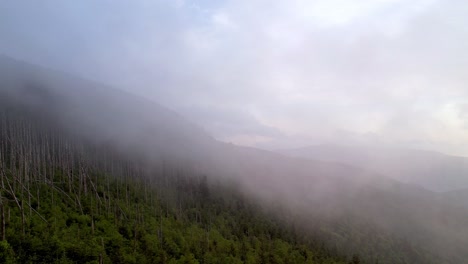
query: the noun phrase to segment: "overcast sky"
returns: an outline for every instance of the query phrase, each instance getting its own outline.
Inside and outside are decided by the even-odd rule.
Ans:
[[[269,148],[295,147],[321,143],[374,144],[393,145],[434,150],[452,154],[468,155],[468,15],[468,1],[398,0],[296,0],[282,1],[248,0],[219,1],[119,0],[52,0],[30,1],[6,0],[0,2],[0,53],[24,60],[73,73],[123,88],[147,97],[182,114],[201,125],[218,139],[240,144]]]

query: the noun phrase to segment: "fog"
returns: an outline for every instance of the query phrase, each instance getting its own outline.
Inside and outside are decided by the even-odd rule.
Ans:
[[[403,252],[419,263],[464,263],[467,259],[468,229],[466,203],[458,201],[455,190],[464,196],[468,187],[467,158],[449,155],[468,155],[466,121],[468,90],[464,87],[467,69],[465,15],[468,5],[462,1],[399,1],[276,1],[160,1],[78,1],[0,2],[0,53],[4,54],[0,60],[0,109],[19,109],[75,137],[99,146],[111,146],[115,151],[140,161],[148,168],[173,167],[198,175],[208,175],[211,182],[236,183],[251,198],[271,210],[275,209],[284,222],[326,241],[326,245],[346,254],[361,251],[372,261],[384,255]],[[386,245],[379,250],[373,245]]]
[[[0,4],[0,52],[16,58],[62,70],[119,87],[153,100],[176,111],[202,126],[218,139],[233,143],[270,149],[302,147],[322,143],[385,145],[441,151],[448,154],[467,155],[466,110],[466,53],[467,33],[465,29],[467,4],[461,0],[445,1],[419,0],[410,2],[398,0],[378,1],[236,1],[118,1],[42,1],[38,2],[4,1]]]
[[[292,154],[293,158],[269,151],[230,144],[215,140],[205,131],[178,114],[143,98],[94,82],[75,77],[59,71],[53,71],[2,56],[0,67],[0,110],[24,112],[37,122],[55,129],[53,133],[68,135],[76,140],[90,143],[98,149],[112,151],[139,166],[138,170],[149,173],[147,177],[157,177],[159,171],[169,175],[184,173],[191,175],[208,175],[210,183],[234,186],[256,203],[273,212],[288,226],[297,228],[345,256],[358,251],[369,261],[386,258],[414,247],[425,252],[420,256],[404,255],[414,263],[439,263],[443,261],[458,263],[468,257],[464,246],[468,238],[466,222],[468,215],[465,205],[452,196],[444,196],[418,186],[404,184],[367,167],[358,168],[359,162],[339,161],[322,161]],[[446,181],[458,187],[456,180],[446,177]],[[367,243],[368,239],[375,239],[374,243]],[[446,175],[438,174],[439,179]]]

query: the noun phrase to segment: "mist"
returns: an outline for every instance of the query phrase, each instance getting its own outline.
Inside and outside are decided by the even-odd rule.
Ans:
[[[97,153],[114,152],[119,158],[139,165],[139,172],[150,179],[157,174],[207,176],[210,186],[234,186],[245,196],[300,233],[308,234],[331,251],[348,258],[357,251],[367,263],[462,263],[468,260],[465,246],[468,242],[468,204],[464,199],[468,189],[467,127],[465,122],[467,90],[464,86],[468,60],[464,54],[467,33],[464,12],[468,7],[463,1],[361,1],[357,3],[342,1],[293,1],[288,3],[256,1],[162,1],[142,1],[79,1],[43,1],[35,3],[4,2],[0,4],[0,89],[0,110],[20,113],[42,125],[53,128],[71,142],[95,146]],[[392,256],[402,253],[401,259],[391,260]]]
[[[416,1],[410,4],[403,1],[365,1],[345,3],[341,1],[315,1],[309,4],[303,1],[266,3],[261,1],[161,1],[106,1],[96,4],[92,1],[43,1],[36,3],[4,2],[1,9],[0,52],[16,58],[77,74],[86,78],[113,85],[158,102],[184,115],[205,128],[215,137],[227,142],[270,149],[303,147],[308,145],[325,143],[385,145],[440,151],[447,154],[466,155],[465,86],[466,59],[464,49],[467,35],[464,29],[466,4],[462,1]]]

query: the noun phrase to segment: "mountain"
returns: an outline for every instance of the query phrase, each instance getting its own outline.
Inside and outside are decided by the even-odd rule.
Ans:
[[[370,170],[402,182],[418,185],[430,190],[441,192],[464,188],[468,188],[468,158],[446,155],[436,152],[417,150],[392,148],[357,146],[333,145],[327,145],[319,145],[296,149],[291,149],[279,150],[278,152],[291,156],[323,161],[336,162],[352,165]]]
[[[198,167],[209,162],[208,150],[212,151],[216,142],[197,127],[176,114],[151,102],[108,87],[2,57],[0,66],[0,263],[316,263],[345,264],[344,258],[335,256],[304,238],[299,238],[294,230],[283,225],[279,219],[254,201],[248,199],[236,186],[220,182],[221,178],[208,177],[200,172],[207,170]]]
[[[285,228],[278,220],[253,202],[249,201],[234,187],[208,183],[206,176],[194,174],[183,167],[164,166],[164,171],[145,171],[156,167],[148,167],[131,157],[122,156],[106,147],[88,143],[66,134],[61,129],[44,126],[40,120],[32,120],[10,109],[1,113],[0,148],[0,263],[259,263],[318,263],[345,264],[344,259],[334,256],[305,240],[299,240],[290,228]]]
[[[203,154],[203,148],[209,146],[213,139],[202,130],[174,112],[155,103],[120,90],[55,71],[20,62],[3,56],[0,65],[0,78],[2,82],[2,95],[0,99],[3,107],[15,107],[29,112],[33,115],[40,115],[56,126],[60,126],[80,137],[99,143],[110,142],[126,150],[130,149],[147,155],[158,155],[162,154],[188,157],[193,148],[200,150],[197,154],[192,156]]]
[[[112,261],[112,255],[124,263],[137,256],[151,259],[154,254],[165,254],[166,258],[185,263],[228,263],[232,260],[207,261],[206,253],[235,258],[248,251],[255,256],[252,264],[261,259],[266,263],[288,263],[285,256],[298,254],[311,263],[340,263],[344,257],[350,259],[356,252],[365,263],[465,263],[468,259],[464,245],[468,244],[468,212],[431,191],[384,177],[377,172],[347,164],[288,157],[277,153],[218,142],[198,127],[177,114],[146,99],[90,81],[2,57],[0,61],[1,164],[8,169],[1,178],[13,184],[2,189],[8,196],[7,206],[12,211],[11,226],[7,228],[6,237],[15,254],[30,259],[27,248],[43,256],[53,248],[57,259],[63,255],[70,260],[87,254],[61,240],[62,235],[75,236],[75,243],[82,243],[88,238],[98,250],[90,252],[93,261]],[[193,238],[201,239],[200,233],[205,236],[203,241],[211,241],[202,253],[187,244],[194,245]],[[114,234],[120,241],[117,245],[110,243],[112,236],[96,236],[95,216],[100,222],[101,232]],[[31,225],[42,218],[47,220],[48,227]],[[46,237],[50,247],[45,248],[36,240]],[[157,253],[149,250],[154,240],[159,241]],[[153,236],[147,242],[136,230]],[[80,239],[80,227],[90,232]],[[48,225],[57,222],[53,215],[60,215],[58,225]],[[21,244],[27,235],[29,244]],[[282,243],[288,244],[276,254]],[[216,242],[205,237],[217,236]],[[213,233],[206,231],[208,226],[214,229]],[[154,209],[160,213],[145,213]],[[304,263],[290,259],[289,263]],[[161,232],[171,234],[164,237]]]

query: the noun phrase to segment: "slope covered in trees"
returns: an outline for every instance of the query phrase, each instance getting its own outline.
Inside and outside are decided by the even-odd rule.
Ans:
[[[155,166],[140,163],[135,157],[122,154],[108,146],[82,141],[47,122],[39,115],[8,107],[0,110],[0,172],[1,184],[0,211],[1,223],[0,262],[5,263],[329,263],[345,263],[284,226],[264,209],[246,200],[238,189],[208,180],[206,176],[192,175],[189,170],[171,165]]]
[[[468,212],[441,201],[430,192],[375,175],[368,171],[342,164],[291,158],[271,152],[231,145],[216,141],[200,129],[176,114],[147,100],[98,84],[17,61],[0,59],[0,93],[2,168],[5,168],[3,194],[10,213],[5,208],[6,238],[16,257],[21,255],[20,244],[11,242],[13,236],[38,237],[38,233],[31,233],[31,219],[41,220],[39,231],[50,234],[42,227],[57,223],[56,234],[59,256],[66,256],[70,245],[81,244],[63,233],[74,223],[96,235],[98,223],[105,220],[122,238],[118,253],[120,257],[138,253],[148,260],[152,257],[142,252],[142,234],[155,234],[159,245],[164,245],[165,234],[174,229],[179,231],[172,233],[180,253],[175,256],[164,249],[168,257],[178,260],[187,253],[199,257],[188,244],[203,241],[200,237],[213,237],[209,230],[216,230],[224,239],[233,241],[233,252],[243,252],[239,229],[244,231],[243,237],[259,239],[262,248],[249,251],[259,255],[253,259],[258,262],[262,251],[270,250],[276,238],[289,245],[288,256],[295,253],[295,248],[308,247],[313,261],[326,257],[325,252],[351,259],[356,252],[367,263],[464,263],[468,258],[465,247],[468,240]],[[93,245],[95,261],[109,261],[112,254],[106,251],[106,240],[94,239],[89,236],[81,243]],[[80,220],[55,222],[60,211],[64,217],[75,214]],[[192,226],[198,228],[200,236],[195,236],[197,230],[183,231]],[[216,256],[226,256],[221,252],[211,252]],[[82,233],[72,233],[77,240]],[[160,226],[149,224],[152,220]],[[70,238],[75,243],[66,243]]]

